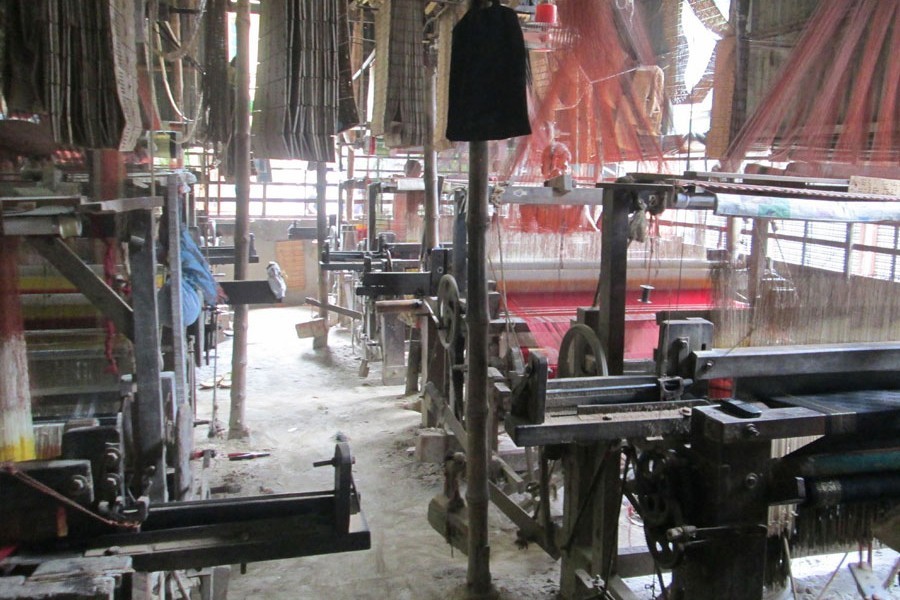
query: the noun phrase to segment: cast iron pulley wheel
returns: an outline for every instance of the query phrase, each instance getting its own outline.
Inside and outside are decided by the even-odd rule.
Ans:
[[[652,527],[672,526],[674,522],[677,503],[674,498],[674,492],[670,473],[666,463],[667,459],[665,453],[651,450],[642,453],[638,459],[635,468],[635,479],[637,495],[640,503],[640,515],[645,525]]]
[[[676,490],[676,483],[673,478],[677,477],[671,454],[661,450],[648,450],[640,455],[635,466],[635,483],[639,514],[643,522],[645,538],[650,552],[654,559],[661,568],[670,569],[678,565],[684,557],[684,545],[667,537],[667,530],[683,525],[683,518]]]
[[[437,310],[438,334],[440,342],[444,348],[449,349],[460,333],[461,309],[459,289],[454,277],[450,274],[445,274],[440,278],[437,293]]]
[[[658,528],[652,528],[645,525],[645,539],[648,545],[648,550],[661,569],[671,569],[679,565],[684,557],[684,547],[679,543],[669,540],[666,534],[666,530]]]
[[[608,369],[605,352],[598,337],[592,329],[584,324],[575,324],[567,331],[562,340],[560,347],[558,363],[558,376],[562,378],[599,376],[608,376]]]

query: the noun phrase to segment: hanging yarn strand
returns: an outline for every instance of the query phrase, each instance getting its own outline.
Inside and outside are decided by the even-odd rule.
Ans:
[[[897,112],[900,67],[894,58],[900,50],[900,4],[875,0],[849,0],[845,2],[822,2],[808,22],[799,41],[767,93],[731,144],[725,159],[735,164],[753,152],[770,152],[770,158],[780,161],[837,162],[863,167],[874,162],[895,166],[900,158],[900,125]]]

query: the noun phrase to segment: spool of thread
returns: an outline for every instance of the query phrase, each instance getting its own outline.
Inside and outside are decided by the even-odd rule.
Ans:
[[[535,9],[535,23],[556,24],[558,18],[556,5],[545,1],[537,5]]]
[[[651,285],[647,284],[643,284],[640,286],[641,290],[641,297],[639,301],[646,304],[652,303],[650,297],[651,293],[655,288]]]

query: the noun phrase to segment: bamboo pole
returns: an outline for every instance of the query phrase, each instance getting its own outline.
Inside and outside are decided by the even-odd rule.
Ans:
[[[423,258],[433,248],[440,244],[439,229],[439,196],[437,172],[437,153],[434,145],[436,113],[436,78],[435,69],[429,66],[426,76],[426,139],[424,149],[424,178],[425,190],[424,213]]]
[[[488,142],[478,141],[469,143],[469,196],[467,218],[468,241],[467,300],[466,318],[467,326],[467,376],[465,415],[467,434],[467,485],[466,498],[469,520],[467,584],[470,598],[483,598],[491,596],[490,551],[488,533],[488,505],[489,499],[488,464],[490,459],[488,436],[488,327],[489,323],[487,277],[488,181]]]
[[[247,279],[249,246],[250,136],[250,105],[249,86],[250,64],[249,58],[250,42],[250,0],[238,0],[236,14],[237,44],[235,106],[235,166],[236,198],[234,280],[238,281]],[[248,437],[249,432],[245,420],[247,349],[248,327],[248,305],[234,305],[231,404],[228,439]]]

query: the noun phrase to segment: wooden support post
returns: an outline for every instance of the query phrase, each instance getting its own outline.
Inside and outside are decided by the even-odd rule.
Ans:
[[[422,368],[423,358],[421,332],[420,327],[415,327],[411,329],[411,337],[409,343],[409,353],[407,365],[405,394],[408,395],[414,394],[419,392],[419,378]]]
[[[327,179],[327,166],[325,162],[318,162],[316,166],[316,193],[317,253],[320,257],[327,240],[327,231],[328,227],[326,209]],[[324,335],[315,337],[313,341],[313,348],[317,349],[327,347],[328,329],[328,272],[322,268],[321,262],[317,261],[319,265],[318,274],[318,293],[319,305],[318,316],[323,319],[325,324]]]
[[[426,76],[426,112],[426,139],[424,149],[424,181],[425,189],[424,212],[424,228],[422,253],[423,259],[431,249],[440,244],[439,229],[439,196],[437,172],[437,154],[434,144],[436,101],[436,79],[435,68],[428,66]],[[429,63],[433,61],[433,51],[428,50]]]
[[[0,235],[0,461],[23,461],[35,458],[35,450],[28,368],[23,320],[18,287],[18,238]]]
[[[90,150],[87,155],[89,161],[91,194],[92,198],[99,200],[108,200],[116,198],[121,198],[125,195],[124,190],[124,183],[126,179],[126,168],[123,154],[116,150],[108,149]]]
[[[593,512],[592,526],[591,573],[598,575],[607,583],[616,573],[616,561],[618,553],[618,522],[621,504],[620,458],[621,454],[616,445],[602,442],[592,447],[594,463],[598,465],[598,470],[595,475],[598,479],[595,492],[591,499]]]
[[[155,280],[156,270],[156,237],[152,213],[146,209],[131,212],[131,233],[129,247],[129,256],[132,278],[132,304],[134,315],[134,339],[140,342],[134,344],[137,396],[134,404],[133,427],[138,448],[137,466],[132,491],[136,496],[146,494],[154,503],[167,501],[165,424],[160,373],[160,341]]]
[[[852,272],[852,259],[855,242],[854,237],[854,223],[847,223],[846,226],[845,243],[844,248],[845,252],[843,270],[844,277],[847,281],[851,278]]]
[[[187,355],[182,305],[181,235],[181,206],[179,194],[180,178],[176,175],[168,175],[167,182],[166,209],[168,236],[168,246],[167,250],[170,287],[170,306],[172,318],[172,349],[173,371],[175,375],[175,393],[176,401],[179,405],[188,401],[187,386]]]
[[[469,256],[467,278],[467,306],[465,319],[468,327],[467,338],[468,380],[465,411],[467,432],[467,484],[466,499],[469,517],[468,558],[467,584],[470,598],[486,598],[492,593],[488,531],[489,481],[488,474],[490,454],[488,436],[488,331],[489,321],[487,275],[488,183],[488,146],[486,141],[469,142],[469,195],[467,227]]]
[[[190,497],[193,483],[193,472],[190,455],[193,445],[193,410],[188,379],[188,354],[186,339],[186,329],[182,307],[183,293],[181,261],[181,241],[182,207],[180,191],[181,178],[174,174],[167,177],[166,211],[168,236],[168,246],[167,250],[169,274],[170,294],[169,298],[172,318],[172,338],[171,369],[174,374],[174,402],[176,413],[175,424],[175,444],[176,456],[173,462],[176,466],[174,479],[173,500],[183,500]]]
[[[769,233],[769,219],[753,219],[753,231],[751,239],[751,245],[749,261],[748,286],[748,297],[752,307],[758,306],[758,302],[761,291],[759,287],[761,279],[765,273],[767,260],[767,252]]]
[[[374,251],[376,244],[376,225],[377,223],[376,210],[378,198],[381,191],[381,183],[376,182],[369,184],[367,191],[367,250]]]
[[[564,495],[563,522],[561,532],[561,557],[560,596],[566,598],[575,598],[580,590],[578,578],[576,574],[577,570],[590,571],[590,548],[592,541],[594,511],[590,507],[591,483],[597,466],[595,462],[597,456],[593,446],[571,444],[566,446],[566,451],[563,457]]]
[[[610,376],[623,374],[624,364],[624,336],[626,293],[628,230],[628,219],[631,208],[631,196],[626,194],[619,195],[614,189],[605,189],[603,193],[603,215],[601,249],[601,277],[599,289],[599,318],[596,332],[606,353]]]
[[[737,261],[741,232],[742,220],[734,217],[728,217],[726,227],[726,246],[728,254],[728,258],[730,265],[734,265]]]
[[[238,0],[236,15],[237,41],[235,123],[235,169],[236,191],[235,248],[234,279],[238,281],[247,279],[249,248],[250,243],[249,230],[250,145],[249,49],[250,9],[249,0]],[[228,439],[248,437],[249,431],[245,422],[248,320],[248,305],[235,305],[233,319],[233,342],[231,404]]]

